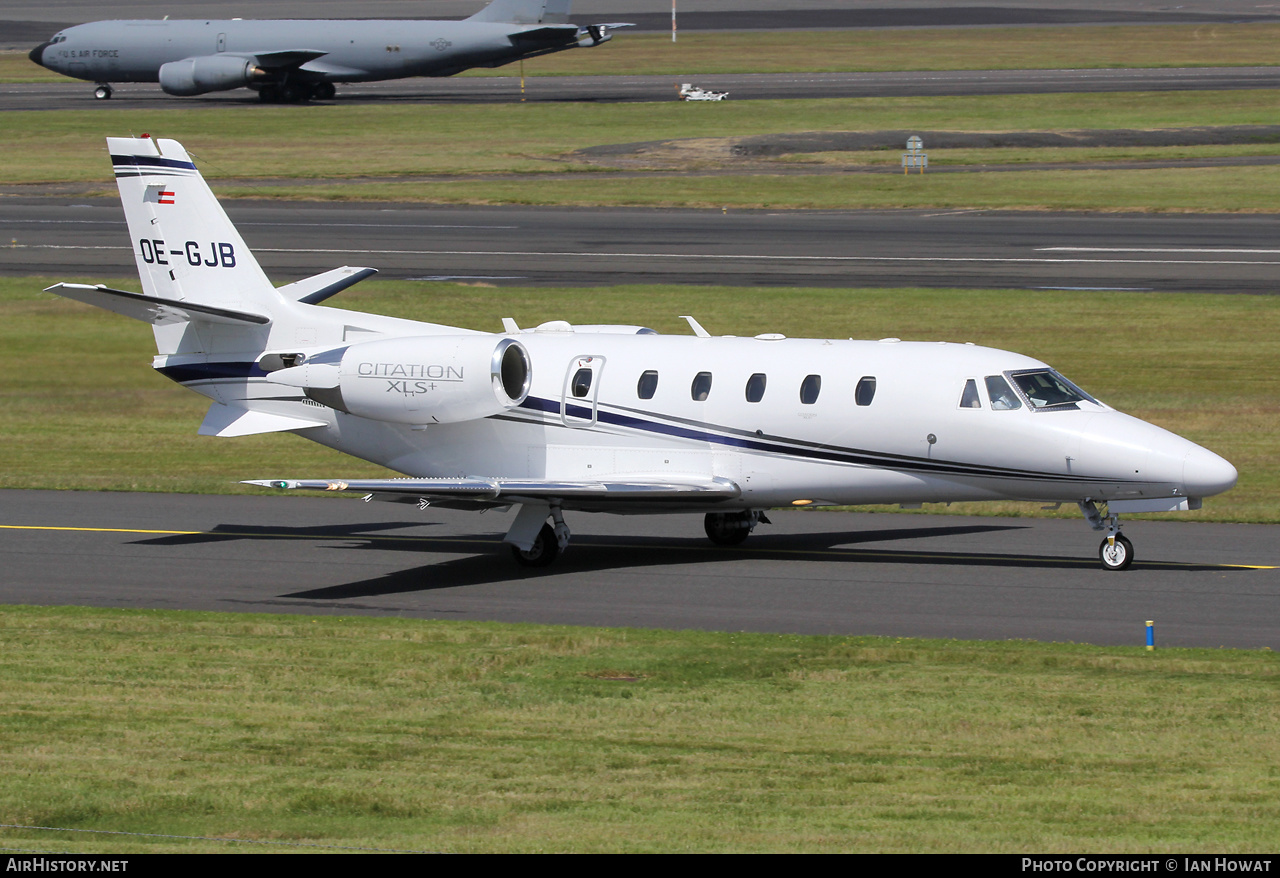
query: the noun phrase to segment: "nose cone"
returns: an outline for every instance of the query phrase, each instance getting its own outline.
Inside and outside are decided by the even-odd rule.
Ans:
[[[1237,483],[1238,473],[1234,466],[1218,455],[1204,448],[1197,446],[1186,454],[1184,461],[1184,483],[1186,495],[1194,497],[1203,497],[1215,495],[1227,491]]]
[[[45,42],[34,48],[29,54],[30,60],[36,64],[43,67],[45,65],[42,59],[43,53],[47,47],[52,44],[49,42]]]

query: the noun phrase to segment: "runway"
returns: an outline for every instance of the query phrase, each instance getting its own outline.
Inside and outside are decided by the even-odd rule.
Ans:
[[[500,541],[511,513],[474,514],[327,498],[237,497],[68,492],[0,491],[0,603],[510,621],[562,624],[861,635],[1062,641],[1141,646],[1147,619],[1155,622],[1159,645],[1280,649],[1280,571],[1240,565],[1280,565],[1274,527],[1134,521],[1125,526],[1139,559],[1124,573],[1104,572],[1096,562],[1098,536],[1081,521],[780,511],[738,549],[716,548],[703,538],[697,517],[570,515],[575,540],[557,566],[540,573],[517,567]]]
[[[228,212],[273,280],[283,284],[341,264],[375,266],[385,277],[465,280],[505,285],[586,285],[640,283],[848,286],[919,286],[1179,291],[1275,294],[1280,274],[1280,217],[1269,215],[1145,215],[1024,213],[938,210],[730,212],[699,210],[439,207],[398,204],[321,204],[228,202]],[[136,271],[118,198],[65,198],[11,198],[0,200],[0,273],[12,275],[131,277]]]
[[[1280,67],[1225,67],[1084,70],[913,71],[853,73],[727,74],[684,77],[707,89],[729,91],[731,100],[822,99],[900,96],[957,96],[972,95],[1264,89],[1280,88]],[[309,106],[363,104],[565,102],[647,102],[676,100],[677,76],[607,76],[527,77],[523,93],[517,73],[508,76],[425,78],[339,85],[337,100],[293,107],[303,113]],[[94,100],[92,83],[69,80],[58,83],[0,84],[0,111],[60,111],[219,107],[260,104],[256,93],[244,89],[179,99],[164,94],[156,83],[125,83],[117,85],[111,101]]]

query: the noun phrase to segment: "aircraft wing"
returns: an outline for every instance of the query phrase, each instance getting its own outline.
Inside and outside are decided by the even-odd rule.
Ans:
[[[327,51],[308,49],[284,49],[276,50],[224,53],[228,55],[250,58],[260,67],[267,69],[295,68],[328,54]]]
[[[653,478],[581,481],[488,478],[471,476],[458,478],[406,478],[351,480],[247,480],[242,483],[277,489],[364,493],[375,499],[417,503],[426,505],[442,501],[441,506],[459,502],[486,506],[553,502],[566,508],[591,509],[615,509],[629,505],[650,505],[661,506],[710,503],[737,498],[742,491],[733,481],[721,478],[677,480]]]

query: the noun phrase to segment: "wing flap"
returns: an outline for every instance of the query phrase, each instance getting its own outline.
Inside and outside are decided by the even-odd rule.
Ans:
[[[637,504],[667,505],[705,502],[711,503],[738,498],[742,491],[733,481],[721,478],[678,480],[644,477],[594,481],[576,481],[472,477],[450,478],[411,478],[344,480],[248,480],[242,483],[277,489],[362,493],[388,499],[408,498],[428,502],[438,500],[513,503],[554,503],[570,507],[606,508],[618,505]]]

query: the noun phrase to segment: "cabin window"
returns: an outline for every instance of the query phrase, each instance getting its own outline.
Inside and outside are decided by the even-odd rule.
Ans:
[[[976,382],[972,377],[966,381],[960,402],[960,408],[981,408],[982,406]]]
[[[1021,409],[1021,403],[1003,376],[995,375],[984,378],[993,411]]]
[[[855,394],[855,401],[858,406],[869,406],[874,398],[876,390],[876,378],[873,376],[864,376],[859,381],[856,387]]]
[[[1077,410],[1079,401],[1097,402],[1061,375],[1049,369],[1007,373],[1035,410]]]
[[[691,396],[694,401],[704,401],[708,398],[712,383],[712,373],[708,372],[698,372],[691,385]]]
[[[767,380],[766,375],[762,373],[755,373],[751,375],[746,384],[745,392],[746,400],[752,403],[756,403],[761,401],[765,392]]]
[[[821,376],[817,375],[808,375],[803,381],[800,390],[800,400],[802,404],[811,405],[817,401],[821,387]]]
[[[647,400],[652,399],[655,393],[658,382],[658,372],[654,370],[647,370],[640,376],[637,387],[638,398]]]
[[[581,368],[575,374],[571,383],[571,391],[574,397],[579,398],[586,398],[590,392],[593,372],[591,368]]]

